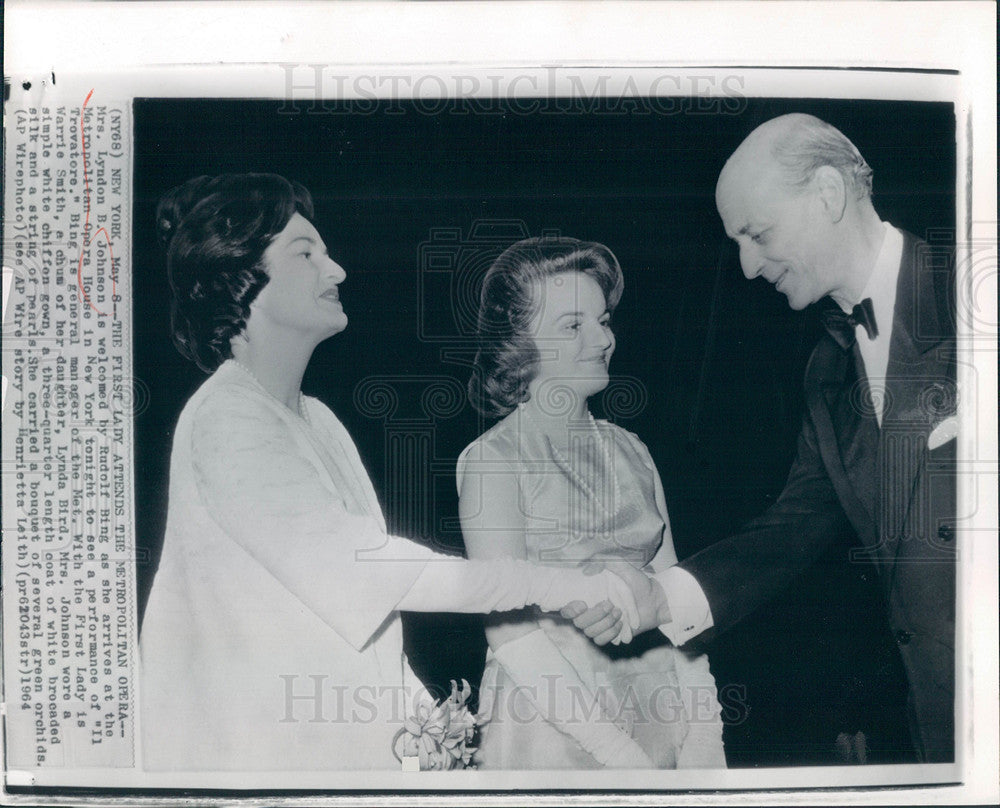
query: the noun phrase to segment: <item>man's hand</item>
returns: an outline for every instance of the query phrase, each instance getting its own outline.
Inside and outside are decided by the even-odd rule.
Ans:
[[[622,578],[632,591],[639,611],[640,626],[635,630],[636,634],[671,622],[669,607],[662,586],[655,580],[626,562],[609,562],[603,566]],[[589,609],[581,601],[574,601],[561,610],[562,617],[573,621],[575,626],[582,631],[598,645],[605,645],[617,636],[620,614],[615,616],[609,604],[601,604]],[[596,565],[585,568],[585,572],[598,571],[602,567]]]

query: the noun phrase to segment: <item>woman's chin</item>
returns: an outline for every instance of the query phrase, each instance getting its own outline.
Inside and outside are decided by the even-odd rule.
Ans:
[[[334,336],[346,330],[349,321],[346,314],[341,314],[330,326],[327,331],[326,338]]]
[[[601,393],[608,387],[607,382],[599,387],[595,388],[591,394],[587,397],[589,398]]]
[[[607,375],[602,376],[598,375],[591,378],[583,379],[577,388],[580,397],[589,398],[604,391],[607,387],[610,381]]]

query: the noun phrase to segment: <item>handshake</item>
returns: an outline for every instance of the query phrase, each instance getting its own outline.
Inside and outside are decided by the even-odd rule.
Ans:
[[[628,643],[634,635],[671,622],[669,605],[663,588],[657,580],[626,562],[589,562],[581,569],[585,575],[596,575],[603,572],[611,573],[622,584],[610,587],[610,597],[590,607],[582,600],[571,601],[560,609],[560,615],[568,619],[598,645]]]

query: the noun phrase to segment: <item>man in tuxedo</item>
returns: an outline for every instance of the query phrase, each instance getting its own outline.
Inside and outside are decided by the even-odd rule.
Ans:
[[[642,628],[657,625],[678,646],[712,628],[717,632],[732,626],[776,594],[824,553],[849,524],[862,545],[853,549],[877,566],[889,620],[909,682],[908,713],[913,743],[922,762],[954,760],[954,715],[956,536],[955,529],[955,345],[949,269],[937,262],[926,244],[882,221],[871,203],[872,171],[853,144],[839,130],[812,116],[791,113],[764,123],[748,136],[725,164],[716,188],[716,204],[728,236],[738,244],[743,272],[749,279],[764,277],[798,310],[822,301],[827,332],[812,353],[805,375],[806,410],[788,483],[774,505],[736,534],[710,546],[657,576]],[[592,637],[599,637],[602,626],[595,613],[565,612]]]

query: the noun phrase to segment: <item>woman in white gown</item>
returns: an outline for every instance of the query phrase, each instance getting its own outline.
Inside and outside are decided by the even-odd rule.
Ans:
[[[660,478],[646,447],[635,435],[590,415],[587,399],[608,385],[608,366],[615,344],[609,319],[624,290],[619,264],[606,246],[569,239],[529,239],[513,245],[499,257],[485,276],[479,314],[479,347],[469,397],[483,414],[502,419],[464,450],[458,464],[460,512],[467,551],[472,560],[526,559],[543,564],[589,561],[618,562],[656,572],[677,562]],[[524,769],[590,768],[611,765],[668,768],[725,766],[719,705],[707,658],[678,651],[657,631],[642,633],[628,646],[597,647],[567,619],[527,609],[487,618],[488,659],[480,697],[481,712],[488,721],[482,732],[479,755],[484,767]],[[619,731],[622,751],[610,762],[580,740],[598,723]]]
[[[397,768],[390,744],[407,716],[416,682],[403,655],[398,610],[487,612],[533,604],[552,611],[579,597],[595,605],[608,601],[636,619],[631,591],[611,572],[598,580],[568,567],[552,571],[523,563],[503,568],[442,556],[405,539],[387,535],[378,501],[350,436],[329,408],[299,392],[303,373],[316,345],[348,325],[337,290],[346,273],[330,258],[313,224],[309,192],[276,175],[231,175],[194,179],[165,196],[157,213],[172,287],[174,344],[211,375],[184,406],[173,440],[166,534],[141,633],[142,764],[150,770],[316,770]]]

